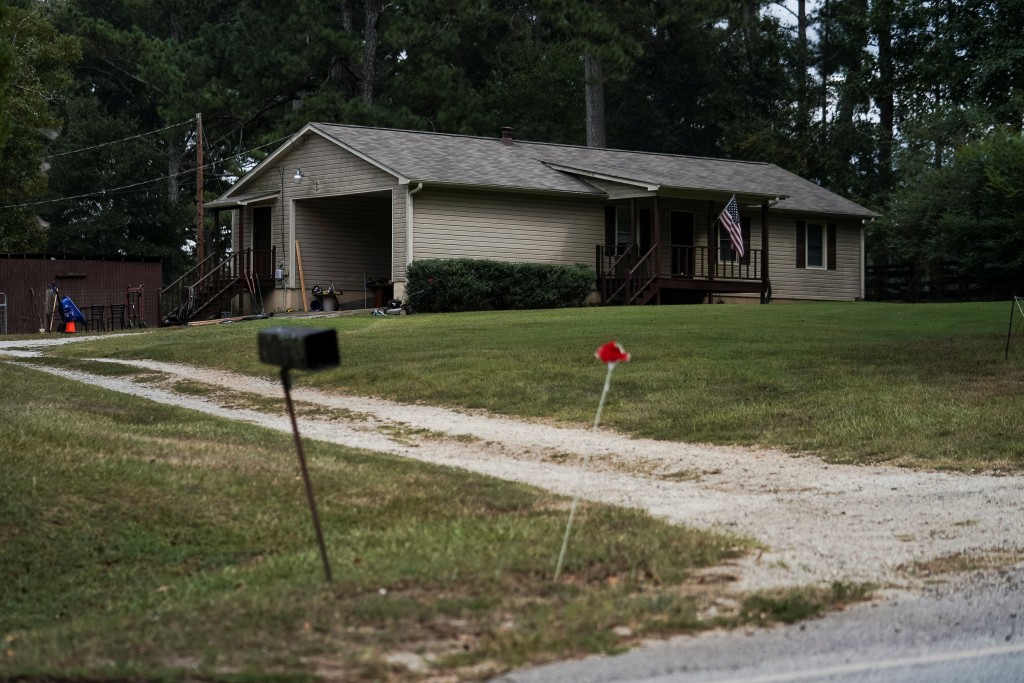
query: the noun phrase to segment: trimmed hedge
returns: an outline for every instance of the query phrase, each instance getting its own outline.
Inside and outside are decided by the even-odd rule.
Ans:
[[[585,265],[561,265],[505,262],[469,259],[433,259],[415,261],[407,268],[407,300],[419,312],[446,312],[480,310],[513,310],[574,307],[582,306],[595,287],[595,275],[593,269]]]

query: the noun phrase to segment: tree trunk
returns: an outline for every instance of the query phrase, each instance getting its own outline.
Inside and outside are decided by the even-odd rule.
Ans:
[[[588,50],[584,54],[585,80],[586,134],[588,147],[606,147],[606,139],[604,89],[604,82],[601,61]]]
[[[181,171],[182,161],[180,151],[177,144],[172,140],[168,140],[167,148],[168,162],[168,199],[171,204],[178,203],[180,186],[179,175]]]
[[[353,25],[353,13],[352,0],[341,0],[341,5],[342,27],[347,32],[351,32]]]
[[[893,89],[894,73],[892,49],[892,29],[894,17],[893,6],[891,0],[879,0],[873,3],[875,33],[878,44],[879,81],[875,100],[879,113],[879,149],[880,171],[887,180],[891,175],[894,132],[894,96]]]
[[[827,121],[827,100],[829,69],[828,61],[829,39],[829,27],[830,23],[829,10],[829,4],[828,0],[824,0],[821,11],[822,19],[822,34],[820,40],[821,63],[820,67],[821,89],[821,102],[822,140],[827,139],[826,133]]]
[[[378,27],[381,15],[383,11],[382,0],[366,0],[366,10],[364,34],[363,59],[362,97],[366,105],[373,105],[376,69],[376,61],[378,42]]]
[[[807,133],[810,123],[810,112],[812,108],[809,98],[808,85],[808,50],[806,0],[798,0],[797,11],[798,44],[797,49],[797,119],[795,123],[799,163],[798,173],[806,173],[809,165],[807,155],[810,145],[807,139]]]

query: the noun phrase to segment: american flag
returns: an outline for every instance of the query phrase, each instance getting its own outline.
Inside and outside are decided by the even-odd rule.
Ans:
[[[741,223],[735,195],[733,195],[718,219],[729,234],[731,244],[738,256],[742,257],[744,254],[744,249]]]

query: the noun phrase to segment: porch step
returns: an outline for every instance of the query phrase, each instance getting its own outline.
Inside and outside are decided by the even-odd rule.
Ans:
[[[220,307],[229,302],[235,297],[241,294],[249,292],[249,290],[244,278],[238,277],[223,286],[220,290],[205,297],[205,299],[201,298],[195,309],[192,319],[203,319],[210,316],[211,312],[216,315],[220,313]]]

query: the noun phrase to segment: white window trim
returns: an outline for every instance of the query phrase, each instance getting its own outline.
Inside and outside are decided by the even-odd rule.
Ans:
[[[825,223],[813,223],[809,221],[805,225],[805,231],[804,242],[805,252],[804,257],[805,269],[810,270],[828,270],[828,231]],[[821,231],[821,265],[811,265],[810,258],[810,231],[812,226],[818,226]]]
[[[630,206],[619,204],[615,206],[615,232],[617,245],[632,245],[634,242],[634,237],[632,233],[632,219]],[[620,239],[624,234],[621,230],[623,213],[626,219],[625,224],[629,233],[625,233],[626,241]]]

